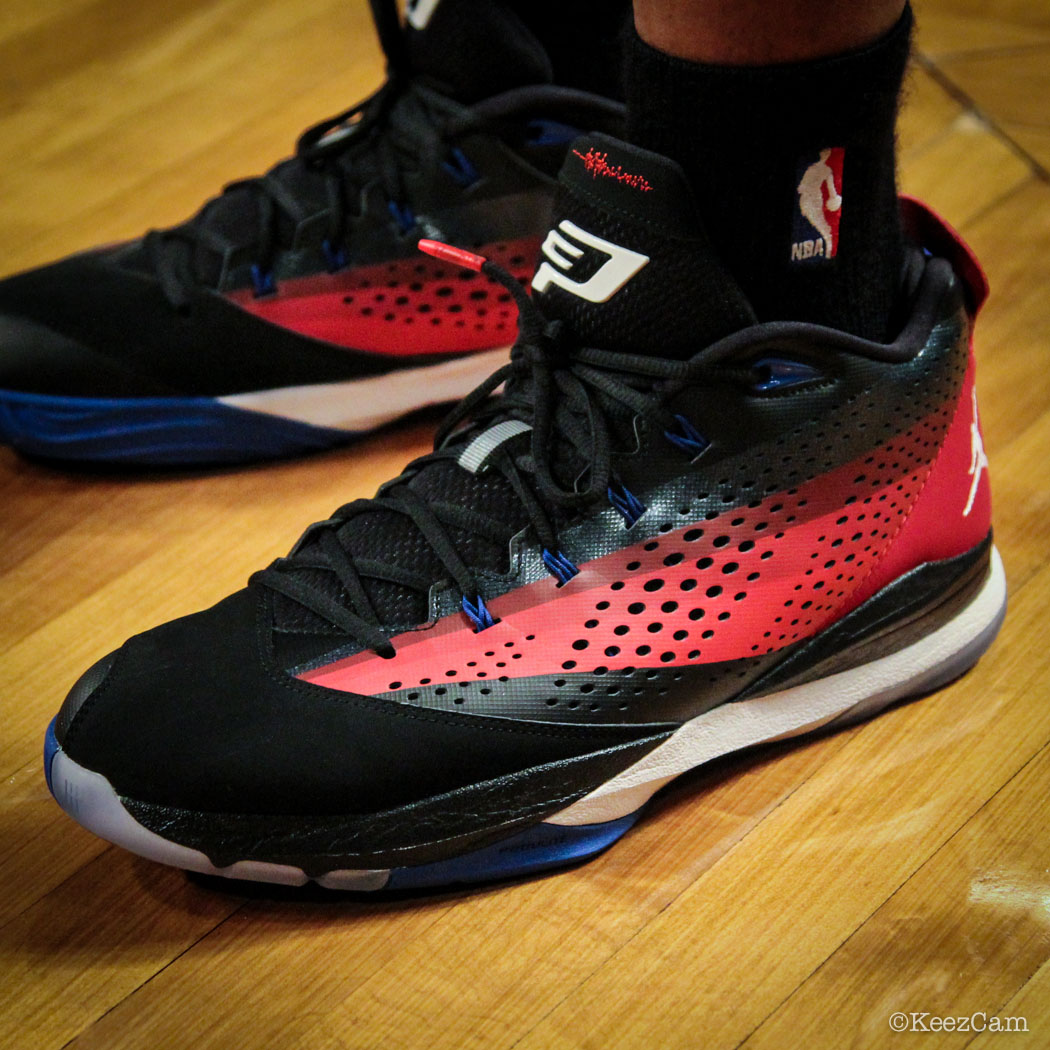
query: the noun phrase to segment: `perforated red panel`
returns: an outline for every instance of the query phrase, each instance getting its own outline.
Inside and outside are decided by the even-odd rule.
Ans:
[[[501,622],[476,635],[464,614],[450,615],[429,628],[395,637],[396,657],[387,661],[365,652],[302,675],[304,679],[331,688],[370,694],[437,683],[606,669],[709,663],[771,653],[814,634],[856,606],[869,593],[868,580],[892,550],[898,574],[923,561],[923,544],[897,544],[925,486],[954,416],[952,448],[969,438],[970,379],[958,404],[948,405],[867,456],[765,500],[757,506],[730,509],[714,519],[673,531],[582,565],[580,574],[562,588],[547,578],[490,601],[489,609]],[[940,557],[963,552],[984,537],[977,519],[962,530],[938,525]],[[961,515],[970,478],[953,460],[949,485]]]
[[[229,293],[230,299],[255,316],[310,337],[350,348],[392,355],[465,352],[511,345],[516,335],[517,312],[509,293],[478,273],[461,269],[420,253],[417,257],[378,265],[280,281],[276,295],[255,299],[250,288]],[[505,268],[527,286],[539,250],[538,238],[484,246],[477,251]]]

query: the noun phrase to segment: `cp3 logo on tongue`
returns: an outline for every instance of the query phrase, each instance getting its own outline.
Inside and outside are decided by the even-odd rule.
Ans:
[[[542,246],[544,261],[537,270],[531,287],[540,294],[553,284],[581,298],[594,303],[603,303],[619,290],[649,262],[649,257],[613,243],[583,229],[565,219],[549,232]],[[587,260],[595,258],[595,251],[605,258],[600,267],[584,280],[573,280],[570,275],[572,271],[588,271]]]

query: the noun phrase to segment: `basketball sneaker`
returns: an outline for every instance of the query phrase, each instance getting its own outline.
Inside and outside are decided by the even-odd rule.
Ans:
[[[86,828],[141,855],[203,873],[354,889],[426,887],[526,873],[593,855],[625,833],[657,790],[679,774],[742,748],[846,724],[948,683],[972,666],[997,633],[1006,607],[1003,568],[991,540],[989,483],[975,396],[971,325],[987,289],[977,264],[952,231],[915,201],[901,203],[914,246],[902,280],[899,334],[886,345],[809,323],[760,323],[709,245],[680,167],[660,156],[594,134],[568,152],[556,212],[528,298],[512,274],[472,252],[423,241],[444,266],[462,265],[512,294],[521,314],[512,360],[471,393],[445,422],[434,448],[368,500],[352,501],[306,531],[293,550],[217,606],[139,635],[92,667],[73,688],[47,735],[45,762],[55,799]]]
[[[578,129],[620,127],[623,107],[614,101],[551,83],[551,64],[539,41],[503,4],[462,0],[411,7],[403,28],[392,0],[373,3],[389,70],[385,85],[368,100],[304,133],[294,156],[261,177],[235,183],[184,224],[123,245],[83,253],[0,282],[0,438],[28,454],[70,460],[147,464],[246,461],[330,447],[431,403],[457,400],[506,359],[515,329],[513,298],[505,291],[415,251],[421,235],[476,247],[527,283],[540,238],[547,227],[557,171]]]

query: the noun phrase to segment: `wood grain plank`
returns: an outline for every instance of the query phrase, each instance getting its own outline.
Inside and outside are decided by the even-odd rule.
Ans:
[[[829,1024],[853,1048],[892,1046],[906,1048],[961,1046],[959,1033],[910,1032],[891,1036],[888,1018],[897,1011],[941,1017],[1014,1014],[1008,1006],[1016,990],[1024,986],[1050,955],[1050,933],[1046,877],[1050,854],[1038,801],[1050,795],[1050,748],[1043,748],[741,1045],[748,1050],[766,1050],[792,1045],[821,1045],[829,1042]],[[1028,1039],[1009,1038],[1011,1046],[1046,1046],[1046,1030],[1033,1026]]]
[[[77,23],[81,38],[101,54],[85,65],[72,64],[64,77],[44,77],[15,112],[0,112],[0,138],[19,164],[0,170],[0,223],[8,250],[0,264],[6,272],[47,260],[60,252],[141,233],[148,226],[179,222],[231,179],[260,172],[291,151],[295,135],[306,126],[372,90],[379,81],[380,57],[364,12],[334,0],[314,0],[302,7],[271,0],[263,4],[237,0],[214,6],[186,0],[180,17],[154,16],[143,23],[125,50],[110,54],[103,45],[109,38],[106,24]],[[137,210],[129,199],[167,171],[183,173],[181,194],[178,178]],[[108,202],[130,213],[125,221],[103,226],[94,211]],[[83,240],[65,227],[78,219],[87,220],[88,234]],[[41,234],[58,230],[61,238],[40,243]],[[262,133],[255,121],[263,114],[270,115]],[[286,46],[293,30],[299,47]]]
[[[1042,167],[1044,173],[1050,170],[1050,115],[1044,102],[1050,91],[1050,42],[1017,48],[1004,52],[979,52],[946,58],[939,66],[941,74],[974,102],[978,109],[997,125],[1001,132],[1030,154]]]
[[[940,138],[951,130],[954,123],[964,112],[964,107],[933,77],[928,69],[913,61],[905,79],[903,96],[897,131],[898,154],[901,161],[906,164],[912,154]]]
[[[107,849],[0,930],[0,949],[4,962],[4,980],[0,984],[0,1047],[22,1050],[28,1045],[43,1050],[61,1047],[78,1031],[103,1014],[112,1002],[121,1000],[238,908],[241,900],[220,895],[196,885],[174,870],[162,869],[116,849]],[[135,901],[133,921],[128,911],[128,901]],[[91,921],[85,921],[85,910],[90,910]]]
[[[999,0],[993,5],[983,0],[918,0],[914,3],[917,25],[917,47],[940,60],[957,53],[996,50],[1050,41],[1050,10],[1042,0]]]
[[[110,518],[110,541],[121,545],[124,530],[139,530],[156,541],[141,559],[96,588],[88,577],[81,577],[84,599],[56,608],[53,618],[8,648],[0,665],[0,697],[13,698],[0,741],[0,770],[20,769],[39,750],[40,733],[81,671],[132,634],[169,619],[208,606],[244,584],[250,573],[287,551],[310,521],[322,519],[343,502],[373,494],[379,477],[393,477],[406,461],[424,449],[427,431],[419,425],[364,442],[360,446],[301,463],[287,463],[237,473],[162,482],[147,490],[140,519]],[[94,528],[102,528],[106,512],[101,502],[80,533],[70,533],[65,557],[76,557],[79,535],[90,536]]]
[[[870,723],[757,829],[666,909],[587,982],[567,996],[518,1046],[528,1048],[636,1047],[657,1031],[662,1048],[693,1047],[701,1036],[706,1048],[736,1047],[818,967],[968,819],[1046,744],[1050,730],[1050,708],[1033,710],[1027,690],[1038,689],[1050,666],[1048,654],[1027,652],[1023,640],[1041,629],[1047,570],[1017,596],[1007,630],[988,660],[954,686]],[[839,1046],[843,1043],[832,1033],[814,1045]]]
[[[996,1045],[1001,1046],[1005,1038],[1019,1046],[1044,1047],[1046,1043],[1045,1033],[1050,1029],[1050,962],[1045,962],[1020,991],[1004,1004],[997,1015],[1002,1018],[1024,1019],[1031,1035],[1030,1039],[1020,1034],[1026,1030],[1020,1024],[1011,1031],[981,1033],[967,1045],[970,1050],[987,1050]],[[1047,922],[1047,897],[1045,883],[1041,879],[1034,888],[1042,897],[1043,923]],[[1023,887],[1027,894],[1033,893],[1033,887]]]
[[[225,996],[202,1024],[195,1045],[218,1050],[238,1038],[247,1009],[255,1019],[251,1039],[258,1048],[280,1048],[297,1022],[296,1045],[323,1045],[326,1035],[347,1046],[364,1045],[451,1047],[511,1045],[565,993],[610,957],[699,876],[756,827],[847,741],[839,736],[787,754],[780,749],[754,760],[728,762],[675,788],[656,804],[652,817],[609,852],[575,873],[448,896],[448,907],[428,927],[398,940],[380,965],[366,971],[352,964],[343,971],[343,984],[319,1002],[314,990],[331,963],[323,952],[305,951],[302,943],[276,943],[254,953],[252,969],[241,977],[221,976]],[[224,927],[190,950],[132,998],[120,1004],[72,1044],[79,1050],[169,1045],[178,1035],[179,1014],[164,1015],[164,1003],[190,1003],[215,945],[230,937]],[[276,982],[293,967],[303,980],[276,999],[258,1002],[258,984]],[[243,932],[257,921],[266,929],[274,906],[254,901],[239,912]],[[241,951],[260,944],[250,931],[241,941]],[[366,919],[380,904],[349,912]]]
[[[986,997],[1029,1019],[1034,1038],[980,1036],[971,1046],[1045,1046],[1050,1017],[1045,829],[1047,809],[1050,489],[1044,481],[1050,407],[1050,188],[1006,142],[921,69],[914,70],[901,124],[902,181],[961,227],[989,270],[994,293],[977,328],[982,415],[1013,606],[1003,635],[978,671],[946,691],[846,733],[720,765],[670,788],[639,827],[602,858],[572,873],[460,894],[382,902],[252,891],[189,878],[108,847],[66,819],[45,793],[40,737],[69,685],[87,665],[132,633],[220,598],[339,503],[365,494],[425,447],[431,423],[417,423],[321,458],[211,475],[68,474],[0,452],[0,879],[0,1047],[205,1048],[619,1047],[814,1046],[891,1046],[880,1012],[911,998],[978,1009]],[[4,273],[183,218],[229,179],[268,168],[306,124],[342,107],[378,83],[381,65],[364,4],[332,0],[189,0],[130,8],[113,0],[9,0],[0,13],[0,270]],[[1038,0],[918,0],[919,44],[925,56],[1041,164],[1048,159],[1050,8]],[[963,1045],[927,1035],[915,1046]]]
[[[989,208],[1032,179],[1031,167],[1000,137],[992,133],[982,121],[971,113],[963,112],[950,125],[944,133],[902,155],[900,186],[902,191],[923,200],[961,229]],[[976,168],[984,176],[975,183],[973,173]]]

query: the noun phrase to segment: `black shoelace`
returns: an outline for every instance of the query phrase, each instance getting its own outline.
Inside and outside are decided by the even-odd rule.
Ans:
[[[339,508],[328,520],[312,525],[291,554],[253,576],[251,580],[291,599],[382,657],[393,657],[395,650],[364,585],[365,577],[389,582],[426,594],[435,583],[452,581],[462,598],[462,609],[479,632],[496,622],[483,600],[474,569],[467,565],[449,534],[449,528],[471,532],[506,546],[520,528],[481,513],[477,508],[425,499],[407,483],[430,464],[458,460],[471,441],[499,424],[515,421],[521,425],[514,440],[495,446],[484,460],[484,469],[499,471],[510,485],[541,548],[544,564],[560,586],[579,570],[559,544],[557,525],[605,500],[618,511],[629,529],[647,509],[616,474],[615,461],[619,437],[635,433],[633,423],[638,416],[656,423],[666,439],[693,459],[708,445],[690,421],[666,408],[668,399],[687,382],[697,380],[698,363],[624,355],[574,345],[559,321],[548,321],[513,276],[495,264],[459,250],[423,241],[446,258],[484,273],[510,291],[519,309],[519,335],[509,362],[468,395],[445,420],[436,437],[433,452],[410,463],[400,477],[386,484],[373,500],[358,500]],[[352,557],[337,534],[358,515],[380,508],[409,518],[447,572],[447,581],[440,581],[393,562]],[[307,579],[304,569],[322,569],[335,574],[347,599],[344,605]],[[517,455],[508,449],[518,443]]]
[[[437,158],[456,182],[466,188],[481,176],[456,142],[471,133],[502,128],[548,106],[605,110],[612,120],[623,108],[574,90],[554,87],[512,90],[467,108],[413,73],[405,56],[404,37],[394,0],[372,0],[373,13],[387,62],[387,80],[376,93],[351,108],[308,129],[299,137],[294,157],[262,176],[233,182],[184,225],[147,233],[144,246],[163,293],[173,307],[187,312],[199,286],[219,287],[228,268],[247,266],[257,298],[277,292],[275,266],[280,252],[292,248],[296,234],[309,219],[314,229],[310,236],[330,273],[350,265],[349,233],[372,199],[367,189],[378,182],[394,233],[406,237],[416,225],[416,217],[405,193],[405,177]]]

